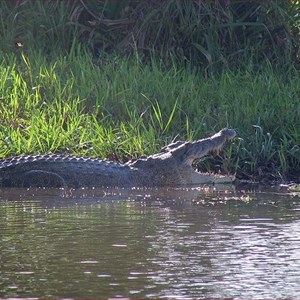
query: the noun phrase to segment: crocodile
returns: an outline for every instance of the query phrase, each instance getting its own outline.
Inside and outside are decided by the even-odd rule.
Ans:
[[[206,155],[211,151],[219,152],[227,141],[233,139],[236,135],[235,130],[226,128],[210,137],[194,141],[188,142],[180,141],[174,142],[162,148],[158,153],[148,156],[143,156],[137,159],[133,159],[123,164],[96,158],[82,157],[50,153],[44,154],[16,156],[8,159],[0,159],[0,187],[58,187],[67,188],[96,187],[143,187],[178,186],[195,185],[209,183],[232,183],[235,179],[235,175],[225,175],[205,173],[199,172],[192,167],[194,161]]]

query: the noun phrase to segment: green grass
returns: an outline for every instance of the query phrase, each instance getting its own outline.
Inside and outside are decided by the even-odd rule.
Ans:
[[[175,65],[168,69],[154,59],[148,64],[142,64],[137,54],[134,58],[126,59],[115,56],[109,56],[96,59],[81,47],[74,44],[69,54],[65,55],[60,52],[47,56],[36,50],[13,53],[3,53],[0,68],[0,156],[5,157],[19,154],[57,152],[96,156],[124,161],[130,157],[153,153],[162,146],[174,139],[197,139],[213,133],[224,127],[236,128],[239,137],[228,147],[224,155],[228,170],[242,176],[258,178],[261,174],[288,179],[299,176],[298,172],[300,165],[300,93],[299,74],[293,69],[284,74],[275,73],[268,64],[258,73],[223,71],[219,76],[208,79],[192,70],[180,68]]]

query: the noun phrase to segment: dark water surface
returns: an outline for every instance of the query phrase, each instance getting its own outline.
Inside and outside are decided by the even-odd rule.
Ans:
[[[300,195],[283,192],[281,188],[264,189],[223,187],[218,189],[207,187],[202,189],[154,190],[79,190],[75,191],[49,190],[18,190],[0,189],[0,297],[87,297],[91,298],[110,297],[167,297],[178,298],[213,297],[254,297],[258,298],[300,297]]]

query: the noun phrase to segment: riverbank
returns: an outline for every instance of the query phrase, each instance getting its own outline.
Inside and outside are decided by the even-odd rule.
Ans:
[[[235,128],[238,138],[228,145],[220,157],[209,157],[197,165],[200,170],[223,171],[237,174],[238,178],[262,181],[299,181],[300,157],[299,53],[300,21],[300,8],[297,1],[282,2],[274,1],[251,2],[221,1],[101,1],[4,1],[0,5],[0,33],[1,37],[0,52],[2,59],[0,66],[0,158],[21,154],[56,152],[80,155],[97,156],[122,162],[130,158],[153,153],[174,139],[190,140],[202,138],[214,133],[224,127]]]
[[[70,153],[78,155],[98,156],[123,162],[130,158],[153,153],[174,139],[190,140],[205,137],[224,127],[236,128],[239,137],[227,146],[221,157],[209,158],[200,166],[211,171],[218,165],[230,172],[237,172],[237,178],[261,180],[292,180],[299,181],[298,171],[300,167],[300,137],[299,74],[292,68],[284,74],[275,71],[267,65],[257,73],[224,71],[217,76],[208,78],[188,68],[179,68],[175,64],[168,69],[155,60],[145,65],[137,58],[121,58],[115,55],[99,58],[92,57],[90,53],[79,46],[74,46],[68,55],[61,54],[46,56],[37,50],[4,53],[0,68],[1,95],[0,110],[0,157],[6,157],[19,154],[57,152]]]

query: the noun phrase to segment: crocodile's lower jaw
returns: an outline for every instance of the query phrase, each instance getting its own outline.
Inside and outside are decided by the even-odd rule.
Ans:
[[[216,174],[218,175],[213,175],[215,180],[214,183],[233,183],[236,179],[235,175],[220,175]]]
[[[208,173],[202,173],[195,171],[191,179],[191,184],[198,184],[211,183],[215,184],[220,183],[232,183],[234,182],[236,178],[235,175],[227,175]]]

